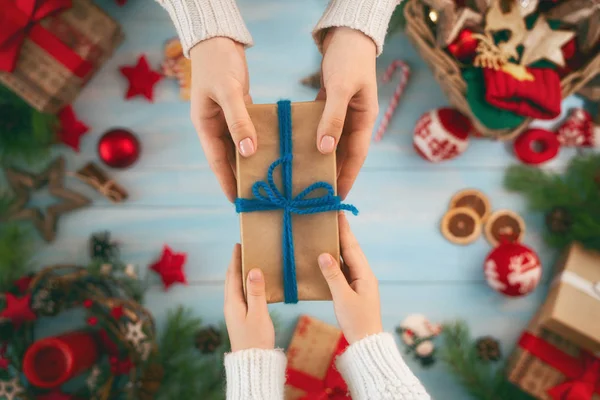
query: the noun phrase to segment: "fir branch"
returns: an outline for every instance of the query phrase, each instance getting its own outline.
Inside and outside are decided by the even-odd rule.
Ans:
[[[20,278],[28,272],[30,268],[30,263],[31,245],[27,233],[17,226],[12,224],[8,224],[0,229],[0,292],[8,292],[13,286],[14,282]]]
[[[48,114],[40,113],[8,89],[0,85],[0,163],[5,164],[23,160],[28,163],[36,162],[48,156],[50,147],[56,140],[56,133],[58,126],[58,121],[56,116]]]

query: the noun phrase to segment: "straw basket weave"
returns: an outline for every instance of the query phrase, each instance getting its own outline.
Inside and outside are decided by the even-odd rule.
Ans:
[[[448,97],[451,104],[473,121],[475,129],[484,136],[492,139],[507,140],[515,137],[526,129],[532,119],[527,119],[517,127],[513,129],[497,130],[491,130],[481,124],[474,115],[466,99],[466,93],[467,85],[462,76],[460,63],[436,44],[434,33],[426,23],[426,7],[421,0],[404,0],[408,2],[405,7],[406,31],[409,38],[414,44],[423,58],[431,68],[435,77]],[[596,54],[584,67],[567,75],[561,80],[562,96],[564,98],[578,91],[600,71],[600,54]]]

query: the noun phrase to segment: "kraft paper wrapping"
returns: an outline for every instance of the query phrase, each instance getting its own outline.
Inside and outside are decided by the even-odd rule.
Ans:
[[[541,322],[546,328],[592,352],[600,352],[600,253],[595,252],[584,249],[580,244],[574,243],[565,252],[557,265],[557,279],[554,283],[548,295],[541,317]],[[592,296],[566,282],[561,282],[559,276],[564,271],[568,271],[583,279],[589,283]]]
[[[40,24],[83,58],[93,64],[93,70],[84,78],[77,77],[45,50],[26,38],[20,51],[14,72],[0,71],[0,82],[9,88],[39,111],[47,113],[56,113],[64,106],[73,102],[82,88],[98,69],[111,55],[124,38],[119,24],[89,0],[73,0],[71,8],[56,15],[52,15],[42,20]]]
[[[298,300],[331,300],[331,294],[317,263],[318,255],[327,252],[339,261],[339,244],[337,211],[305,215],[292,215],[292,220],[298,290]],[[283,285],[283,267],[282,244],[283,214],[281,210],[240,213],[244,290],[248,272],[254,268],[260,268],[265,275],[267,299],[269,303],[281,302],[284,298]],[[335,154],[324,155],[317,150],[316,130],[324,108],[323,102],[304,102],[291,104],[292,116],[293,160],[292,174],[293,196],[297,195],[308,186],[318,181],[324,181],[336,188],[336,163]],[[280,157],[277,104],[248,105],[248,111],[256,129],[258,140],[257,152],[253,156],[246,158],[237,155],[237,171],[238,197],[252,199],[252,186],[256,181],[266,181],[269,166]],[[281,170],[277,168],[274,175],[275,181],[281,191]]]
[[[544,400],[555,400],[547,392],[558,385],[564,383],[568,380],[563,373],[557,369],[547,364],[532,354],[518,346],[512,355],[508,371],[508,380],[523,390],[537,399]],[[544,307],[534,317],[530,322],[525,332],[531,334],[541,339],[570,356],[577,358],[582,357],[582,351],[578,346],[571,342],[546,329],[542,326],[540,316],[544,311]],[[590,400],[600,400],[600,395],[594,394]]]
[[[288,365],[288,369],[292,369],[300,371],[320,379],[324,379],[329,368],[337,346],[342,334],[338,328],[303,314],[299,319],[291,341],[287,351]],[[286,384],[285,393],[286,400],[296,400],[302,398],[306,393],[302,390]]]

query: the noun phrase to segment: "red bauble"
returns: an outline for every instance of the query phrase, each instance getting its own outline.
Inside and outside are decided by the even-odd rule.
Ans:
[[[477,54],[476,50],[478,46],[478,39],[474,38],[471,30],[467,29],[463,29],[458,35],[456,39],[447,47],[448,51],[458,60],[465,63],[473,60]]]
[[[542,272],[542,267],[539,259],[536,253],[529,248],[519,243],[504,242],[490,252],[485,261],[484,268],[485,276],[489,286],[498,292],[511,297],[523,296],[532,292],[537,286],[541,278]]]
[[[139,157],[141,149],[140,143],[134,134],[124,129],[114,129],[105,133],[100,139],[98,145],[98,151],[100,158],[107,166],[115,168],[127,168],[137,161]]]
[[[418,154],[425,159],[435,163],[455,158],[466,150],[468,146],[468,136],[473,130],[472,124],[468,118],[455,109],[449,108],[441,108],[430,111],[419,118],[414,129],[413,145]]]
[[[514,149],[516,157],[524,163],[532,165],[538,165],[549,161],[553,159],[558,155],[560,147],[560,143],[556,134],[548,130],[537,128],[532,128],[520,135],[514,142]]]

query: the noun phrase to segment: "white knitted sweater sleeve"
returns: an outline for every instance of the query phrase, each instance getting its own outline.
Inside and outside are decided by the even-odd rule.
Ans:
[[[280,350],[250,349],[227,354],[225,357],[225,367],[227,384],[226,391],[226,396],[227,400],[282,400],[284,396],[285,373],[287,360],[285,354]]]
[[[413,374],[402,359],[392,335],[388,333],[375,334],[352,344],[336,361],[336,365],[347,384],[353,400],[430,400],[429,396],[420,382]]]
[[[190,49],[199,42],[214,37],[228,37],[246,46],[253,45],[252,38],[243,20],[235,0],[157,0],[169,13],[183,45],[184,53],[188,58]],[[327,29],[333,27],[349,27],[363,32],[375,42],[379,54],[381,53],[386,32],[393,10],[401,0],[331,0],[323,16],[312,33],[319,47]]]

